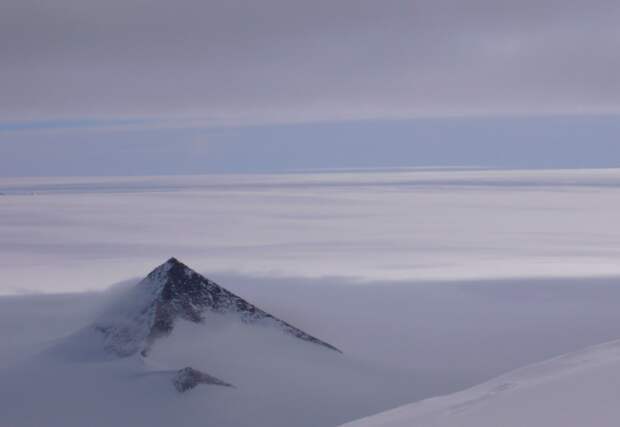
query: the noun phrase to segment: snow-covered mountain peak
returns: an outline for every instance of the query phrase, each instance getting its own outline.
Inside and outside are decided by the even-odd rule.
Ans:
[[[148,355],[149,350],[155,341],[171,333],[177,320],[183,320],[195,323],[205,323],[205,314],[212,312],[223,314],[231,314],[243,323],[258,323],[279,328],[284,332],[302,340],[316,344],[336,351],[340,351],[335,347],[262,310],[193,270],[175,258],[171,258],[152,271],[141,281],[136,286],[128,296],[129,301],[125,301],[122,309],[113,311],[113,315],[105,317],[94,324],[94,329],[103,335],[104,346],[108,352],[124,357],[140,352],[144,356]]]

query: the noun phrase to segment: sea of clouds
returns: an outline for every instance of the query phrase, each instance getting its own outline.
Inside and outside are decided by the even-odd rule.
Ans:
[[[532,277],[583,277],[620,275],[620,230],[616,225],[616,214],[620,208],[620,170],[527,171],[419,170],[391,172],[358,172],[273,175],[116,178],[0,179],[0,267],[3,273],[0,294],[94,290],[146,272],[173,255],[199,271],[212,273],[229,272],[263,276],[314,277],[338,276],[366,280],[423,280]]]
[[[96,413],[91,422],[169,423],[178,417],[209,418],[219,425],[284,425],[309,425],[333,425],[423,398],[460,390],[512,369],[586,346],[618,338],[620,265],[617,261],[620,236],[614,218],[620,203],[620,171],[431,171],[242,176],[27,180],[2,180],[0,187],[0,267],[4,275],[0,285],[0,379],[0,421],[14,425],[81,425]],[[101,315],[143,276],[170,256],[176,256],[191,267],[271,313],[344,350],[344,355],[321,351],[287,337],[213,320],[209,329],[185,323],[154,348],[152,361],[172,370],[191,364],[237,386],[235,391],[203,386],[179,398],[164,375],[145,375],[139,361],[60,363],[40,358],[42,354]]]

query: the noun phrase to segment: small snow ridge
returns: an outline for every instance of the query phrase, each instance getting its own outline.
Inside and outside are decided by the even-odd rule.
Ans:
[[[234,387],[234,386],[208,374],[190,367],[186,367],[179,370],[176,374],[173,380],[173,383],[176,389],[181,393],[191,390],[200,384],[215,385],[229,387]]]

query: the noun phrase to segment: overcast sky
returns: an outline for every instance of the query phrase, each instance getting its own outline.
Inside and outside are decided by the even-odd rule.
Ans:
[[[175,136],[182,140],[184,130],[222,125],[236,126],[367,120],[473,117],[493,118],[499,116],[600,115],[615,116],[620,110],[620,2],[613,0],[417,0],[402,1],[348,0],[179,1],[143,0],[74,1],[4,0],[0,8],[0,145],[47,144],[50,137],[61,152],[82,139],[92,140],[94,130],[177,129]],[[56,136],[69,130],[63,139]]]

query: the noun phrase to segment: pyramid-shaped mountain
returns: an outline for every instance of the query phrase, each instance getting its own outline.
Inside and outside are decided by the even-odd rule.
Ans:
[[[103,334],[105,346],[107,350],[120,356],[128,356],[140,351],[143,356],[148,355],[149,350],[154,341],[171,333],[177,320],[181,319],[196,323],[203,323],[206,312],[227,313],[237,315],[244,323],[261,323],[275,327],[296,338],[340,352],[337,348],[260,309],[191,269],[176,259],[172,258],[154,270],[136,286],[137,302],[120,320],[99,322],[95,324],[95,329]]]

